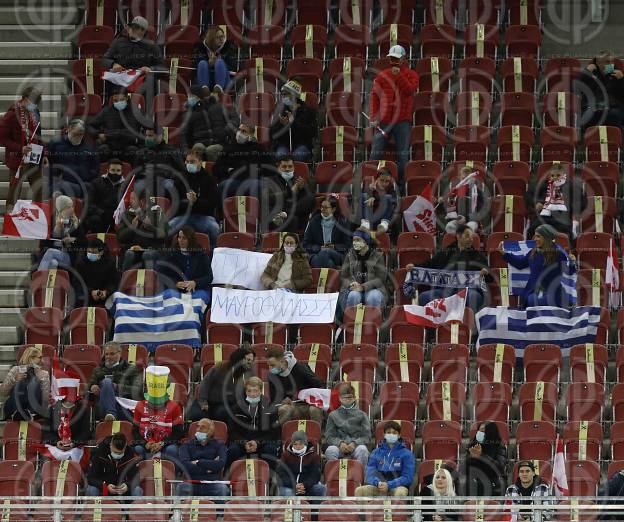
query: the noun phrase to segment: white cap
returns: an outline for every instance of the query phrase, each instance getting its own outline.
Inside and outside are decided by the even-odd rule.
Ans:
[[[139,27],[143,29],[143,30],[147,30],[148,28],[148,22],[145,18],[140,16],[136,16],[131,22],[129,25],[134,25]]]
[[[403,58],[406,54],[406,52],[404,48],[400,45],[395,45],[390,48],[387,57],[399,58],[397,59]]]

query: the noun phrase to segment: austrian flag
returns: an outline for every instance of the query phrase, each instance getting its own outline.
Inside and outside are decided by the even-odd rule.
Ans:
[[[436,299],[423,306],[415,305],[405,305],[404,308],[407,322],[423,326],[436,328],[442,324],[453,321],[463,321],[467,292],[467,288],[457,293],[445,298]]]
[[[403,213],[407,229],[411,232],[422,231],[433,234],[436,230],[436,221],[435,208],[432,201],[432,192],[430,183]]]
[[[13,236],[30,239],[48,239],[50,236],[50,218],[49,205],[45,203],[28,200],[17,200],[11,213],[5,213],[2,235]]]
[[[140,70],[131,69],[118,72],[112,71],[105,71],[101,74],[103,79],[117,85],[124,87],[131,93],[136,91],[144,81],[145,77]]]

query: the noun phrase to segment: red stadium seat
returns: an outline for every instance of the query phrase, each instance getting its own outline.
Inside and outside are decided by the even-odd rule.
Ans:
[[[600,480],[600,468],[598,463],[590,460],[568,460],[565,462],[568,487],[570,496],[597,496],[598,484]]]
[[[477,362],[478,381],[483,383],[488,382],[499,382],[506,383],[511,385],[513,381],[514,370],[516,362],[515,350],[512,345],[504,344],[484,344],[479,346],[477,353]]]
[[[12,460],[5,460],[0,462],[0,494],[3,496],[22,496],[24,497],[33,495],[33,491],[35,478],[35,467],[32,462]],[[10,515],[12,521],[15,514],[12,506]],[[18,520],[27,520],[23,519],[18,518]]]
[[[84,384],[88,384],[90,380],[93,370],[102,362],[102,352],[99,346],[95,345],[82,345],[72,344],[64,347],[63,354],[63,364],[65,368],[80,377],[80,382]]]
[[[292,78],[296,76],[301,80],[302,86],[304,91],[320,94],[320,86],[324,69],[322,60],[316,58],[299,57],[288,60],[286,74],[287,78]]]
[[[489,382],[485,383],[477,383],[473,388],[472,393],[474,409],[474,416],[475,421],[501,421],[507,423],[509,416],[509,410],[511,406],[512,398],[512,390],[509,384],[501,382]]]
[[[156,295],[160,290],[160,283],[156,271],[149,269],[131,269],[123,272],[119,289],[120,292],[130,295],[139,296],[139,297]]]
[[[449,460],[455,462],[459,461],[459,450],[462,440],[462,435],[460,423],[455,421],[431,420],[424,423],[422,430],[423,459],[431,460]]]
[[[316,192],[332,193],[339,192],[348,187],[353,182],[353,168],[352,164],[346,161],[325,161],[317,163],[315,174]]]
[[[497,50],[499,43],[499,36],[498,27],[493,25],[472,24],[467,26],[464,35],[465,39],[464,48],[464,57],[490,58],[496,60],[497,56]]]
[[[173,482],[176,477],[174,463],[167,460],[153,459],[139,462],[138,466],[139,484],[146,496],[170,496],[174,493],[175,486]]]
[[[281,61],[283,52],[282,45],[285,40],[285,35],[284,28],[278,25],[259,25],[251,28],[247,35],[248,42],[250,47],[249,50],[251,57],[260,56],[264,58],[272,58]]]
[[[399,44],[405,49],[407,54],[406,58],[411,58],[411,50],[413,37],[413,33],[411,25],[407,25],[394,23],[392,24],[381,25],[377,30],[376,37],[378,56],[385,56],[388,54],[390,47]]]
[[[621,415],[611,426],[610,434],[611,448],[611,459],[616,460],[622,460],[624,453],[624,422],[621,421]],[[613,395],[615,396],[615,388],[619,387],[619,391],[621,392],[622,388],[622,383],[618,383],[614,389]],[[622,394],[619,393],[620,407],[621,407]]]
[[[362,110],[362,103],[361,96],[354,92],[333,92],[326,95],[325,101],[327,121],[327,126],[343,126],[360,127],[360,117]]]
[[[36,462],[37,458],[37,450],[34,445],[41,444],[43,439],[42,426],[37,422],[15,421],[8,420],[5,424],[3,434],[3,460],[8,461],[25,461]]]
[[[30,286],[31,302],[31,306],[38,307],[52,307],[64,310],[68,303],[68,295],[72,289],[69,277],[69,273],[65,270],[57,269],[41,270],[33,272]]]
[[[41,471],[41,477],[42,495],[47,496],[78,496],[79,489],[82,485],[82,474],[79,462],[67,460],[63,461],[52,460],[44,462]],[[65,471],[63,481],[60,480],[61,472],[61,466]]]
[[[270,322],[257,324],[252,326],[252,343],[273,343],[283,345],[287,345],[287,337],[288,329],[287,325],[280,324]]]
[[[549,126],[576,127],[579,108],[579,103],[578,96],[570,92],[560,91],[556,92],[552,91],[545,94],[542,103],[542,125],[547,127]]]
[[[505,35],[506,53],[506,57],[522,57],[539,59],[540,55],[541,34],[540,27],[528,25],[511,25],[507,27]]]
[[[560,91],[573,92],[575,87],[575,81],[580,77],[582,70],[581,64],[579,58],[567,57],[555,57],[547,60],[544,66],[544,77],[546,81],[546,86],[548,91]]]
[[[491,203],[492,227],[493,232],[522,232],[524,231],[527,212],[524,199],[517,196],[505,195],[507,196],[496,196],[492,198]]]
[[[327,496],[353,496],[356,488],[364,483],[364,468],[359,461],[351,459],[339,459],[341,460],[328,461],[325,466],[324,472],[327,489]],[[330,519],[335,521],[335,518]]]
[[[447,343],[456,344],[462,344],[469,345],[475,325],[474,318],[474,313],[470,308],[466,307],[464,313],[464,317],[462,322],[454,321],[440,325],[435,332],[436,343],[441,344]]]
[[[255,25],[285,25],[288,6],[288,2],[284,0],[276,0],[269,3],[259,0],[251,0],[249,3],[251,18]]]
[[[274,96],[269,93],[254,93],[247,92],[238,96],[238,111],[241,116],[241,120],[245,123],[249,123],[266,127],[270,127],[272,115],[276,104]]]
[[[88,0],[85,4],[85,15],[84,19],[85,25],[94,25],[115,27],[117,23],[118,9],[119,3],[114,0]]]
[[[75,308],[70,314],[68,321],[69,342],[72,344],[96,344],[101,345],[105,343],[108,326],[108,315],[105,308],[97,307],[89,307],[87,308]]]
[[[420,34],[421,44],[421,55],[423,58],[434,57],[453,59],[456,39],[456,30],[451,24],[428,24],[422,26]]]
[[[467,371],[469,364],[469,351],[468,346],[461,344],[457,344],[445,343],[436,345],[432,348],[430,356],[431,358],[432,380],[437,382],[448,381],[465,384],[467,379]]]
[[[447,58],[437,57],[426,57],[417,61],[415,69],[419,76],[419,92],[442,92],[447,93],[450,91],[454,73],[451,61]]]
[[[424,12],[424,19],[426,24],[437,24],[435,25],[448,24],[454,26],[457,20],[457,1],[437,2],[434,0],[428,0],[423,2]]]
[[[281,80],[279,60],[274,58],[266,57],[257,57],[245,60],[239,71],[237,78],[245,82],[245,93],[267,93],[272,95],[276,95],[278,91],[278,85]]]
[[[539,76],[539,68],[535,59],[516,57],[506,59],[501,63],[500,72],[504,92],[523,92],[532,94],[536,88],[537,80]]]
[[[604,396],[604,389],[601,384],[593,383],[578,382],[569,384],[567,391],[566,401],[568,421],[591,421],[600,422],[602,418],[602,407],[605,403]]]
[[[352,380],[372,384],[376,382],[377,366],[379,357],[377,347],[372,344],[344,344],[340,350],[339,367],[339,380],[347,381]]]
[[[498,25],[501,17],[502,2],[499,0],[493,2],[489,0],[471,0],[466,2],[467,14],[467,19],[469,24],[474,24],[478,23],[485,24]]]
[[[456,382],[443,381],[441,382],[434,382],[428,385],[426,393],[426,399],[427,415],[430,420],[448,420],[461,421],[463,417],[463,412],[466,395],[466,391],[464,385]]]
[[[156,365],[168,366],[171,370],[170,379],[173,382],[184,385],[188,388],[192,380],[192,373],[194,357],[195,353],[192,347],[184,344],[162,344],[156,348],[154,361]]]
[[[464,91],[457,94],[456,102],[457,126],[469,125],[474,126],[480,125],[488,127],[490,123],[490,115],[492,111],[492,100],[491,95],[487,92],[481,92],[477,91],[469,92]]]
[[[524,350],[523,356],[524,366],[524,382],[535,382],[539,381],[550,382],[555,384],[559,383],[560,372],[562,365],[562,356],[560,347],[553,344],[529,344]]]
[[[217,247],[235,248],[252,251],[255,249],[255,239],[253,234],[240,232],[227,232],[219,235],[217,239]]]
[[[507,162],[512,161],[516,162],[521,161],[527,163],[532,162],[532,150],[535,139],[533,131],[531,127],[525,126],[509,125],[500,127],[497,134],[498,156],[498,160]]]
[[[594,232],[611,234],[614,232],[615,220],[619,213],[618,203],[616,199],[612,197],[594,196],[587,199],[587,205],[581,217],[581,228],[582,232]]]
[[[217,364],[228,361],[230,356],[238,347],[238,345],[221,343],[215,343],[213,344],[204,344],[201,350],[200,363],[201,372],[200,374],[202,380],[209,370]]]
[[[25,328],[24,341],[25,344],[46,344],[56,346],[60,345],[60,337],[63,321],[63,313],[59,308],[28,308],[25,313],[24,318],[24,330]]]
[[[540,134],[540,138],[542,150],[542,161],[561,161],[574,162],[576,147],[578,140],[576,129],[573,127],[552,126],[543,128]]]
[[[617,188],[619,181],[619,168],[617,163],[608,161],[586,161],[583,165],[580,173],[584,186],[584,192],[589,196],[603,196],[616,197],[617,193]]]
[[[419,92],[414,95],[414,125],[433,125],[445,127],[450,109],[448,97],[446,93],[440,92]]]
[[[419,395],[420,387],[418,383],[393,381],[386,382],[381,385],[379,398],[381,411],[381,419],[392,420],[399,420],[415,421],[417,418],[417,412],[419,401]]]
[[[531,127],[534,125],[534,114],[536,106],[536,101],[533,93],[515,92],[510,93],[501,93],[501,107],[500,112],[501,126],[516,125]]]
[[[432,235],[425,232],[404,232],[399,235],[396,246],[398,265],[403,267],[410,263],[419,264],[429,259],[433,254],[435,250],[435,239]],[[402,206],[406,204],[405,200],[409,198],[404,198]]]
[[[416,383],[419,387],[421,380],[421,376],[424,363],[424,350],[422,344],[406,343],[391,343],[386,349],[385,353],[386,381],[398,381]]]
[[[224,226],[224,232],[240,232],[244,233],[255,234],[257,229],[260,210],[260,204],[257,198],[248,196],[237,196],[226,198],[223,202]]]
[[[603,428],[598,422],[576,421],[565,423],[563,430],[563,441],[566,459],[594,460],[597,461],[601,458],[601,448],[603,441]]]
[[[591,383],[595,382],[604,385],[606,382],[606,373],[608,365],[608,352],[606,346],[599,344],[574,345],[570,350],[569,362],[570,366],[571,376],[573,382],[587,382]]]
[[[71,62],[72,82],[72,94],[94,94],[102,97],[104,89],[104,83],[101,76],[104,70],[99,64],[97,59],[87,58],[88,59],[74,60]]]
[[[553,452],[557,435],[555,427],[553,423],[546,421],[521,421],[516,428],[517,452],[517,460],[533,459],[551,461],[553,457]]]
[[[335,27],[334,38],[335,57],[338,58],[346,56],[358,57],[363,59],[367,59],[367,47],[370,42],[370,31],[366,25],[346,24],[342,24]]]
[[[541,0],[509,0],[505,3],[508,10],[508,23],[512,25],[530,25],[541,26],[541,13],[540,9],[542,4]]]
[[[488,153],[490,142],[491,128],[478,125],[468,125],[464,126],[454,127],[452,139],[454,146],[454,161],[463,161],[486,162],[488,159]]]
[[[339,126],[335,127],[326,127],[320,130],[320,142],[322,150],[322,157],[324,161],[346,161],[353,162],[355,159],[355,150],[358,144],[358,136],[357,131],[354,127],[346,126]]]
[[[325,382],[329,381],[332,364],[332,353],[329,344],[311,343],[298,344],[294,347],[293,352],[295,358],[299,361],[307,363],[310,368],[321,380]]]
[[[293,58],[315,58],[324,59],[325,55],[325,50],[327,43],[327,31],[324,25],[298,25],[293,28],[290,36]]]
[[[447,141],[447,135],[444,128],[436,125],[420,125],[412,128],[411,135],[411,144],[412,158],[415,160],[421,160],[438,162],[442,162],[444,158],[444,151]]]
[[[496,66],[493,59],[484,57],[480,58],[469,57],[462,60],[459,65],[458,73],[460,81],[460,92],[479,92],[491,95],[493,93],[494,81],[496,74]]]
[[[121,344],[122,350],[121,357],[126,360],[131,364],[134,364],[143,369],[148,366],[148,352],[146,347],[142,345],[134,344]]]
[[[586,156],[588,161],[618,162],[620,158],[620,149],[622,146],[622,132],[619,128],[612,126],[595,126],[585,129],[584,139],[586,147]]]

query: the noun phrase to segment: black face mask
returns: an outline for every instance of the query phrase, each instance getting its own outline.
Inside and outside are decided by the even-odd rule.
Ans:
[[[109,172],[108,175],[107,175],[110,180],[115,183],[119,181],[120,180],[122,176],[119,174],[113,174]]]

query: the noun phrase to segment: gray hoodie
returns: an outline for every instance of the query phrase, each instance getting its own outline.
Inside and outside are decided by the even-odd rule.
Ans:
[[[326,442],[328,446],[339,446],[340,442],[354,442],[358,445],[367,445],[372,442],[370,421],[367,415],[362,411],[356,407],[351,409],[347,409],[341,406],[329,414],[325,432]]]

